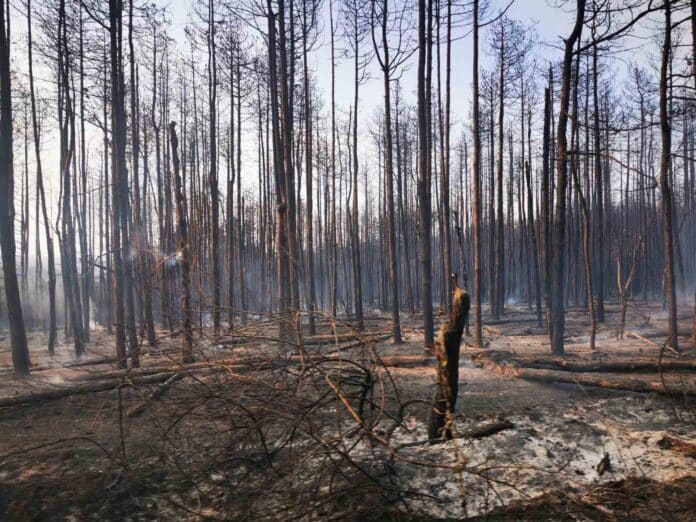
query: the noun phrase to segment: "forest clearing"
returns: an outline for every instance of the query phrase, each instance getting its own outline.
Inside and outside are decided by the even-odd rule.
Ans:
[[[696,0],[6,0],[0,11],[0,520],[445,520],[696,521]]]

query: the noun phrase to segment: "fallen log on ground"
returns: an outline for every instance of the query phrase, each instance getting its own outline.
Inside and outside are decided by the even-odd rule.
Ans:
[[[34,392],[2,398],[0,398],[0,407],[29,404],[54,400],[76,395],[79,395],[88,393],[113,390],[121,386],[128,386],[131,384],[121,379],[117,380],[108,380],[86,383],[44,391]],[[172,376],[172,372],[162,372],[154,374],[140,377],[132,379],[132,384],[155,384],[165,381]]]
[[[309,336],[304,337],[302,341],[305,346],[310,345],[333,344],[351,341],[359,341],[364,340],[365,342],[369,342],[375,338],[379,338],[387,334],[384,332],[361,332],[359,333],[342,333],[335,335],[330,334]]]
[[[484,322],[483,326],[493,326],[509,324],[520,323],[537,323],[537,317],[522,317],[520,318],[514,318],[493,320],[489,320]]]
[[[642,340],[651,339],[660,339],[669,337],[670,333],[666,330],[648,331],[640,333],[630,330],[626,330],[625,334],[632,335],[637,338]],[[690,337],[691,333],[688,329],[684,328],[680,328],[677,332],[677,336],[682,337]]]
[[[657,393],[665,395],[681,397],[686,396],[696,396],[696,384],[691,383],[680,389],[671,387],[668,389],[660,382],[626,378],[612,378],[598,374],[578,373],[567,371],[529,368],[498,363],[488,358],[477,356],[473,360],[481,366],[504,376],[520,378],[528,380],[553,384],[563,383],[625,391],[644,393]]]
[[[501,421],[480,425],[460,433],[453,434],[452,438],[457,439],[463,438],[472,439],[478,439],[494,435],[502,431],[509,429],[514,429],[514,424],[510,421],[506,419]],[[441,438],[437,438],[433,439],[428,439],[405,443],[396,446],[395,450],[398,450],[411,447],[415,447],[435,443],[444,442],[445,440]]]
[[[352,349],[361,347],[368,343],[376,343],[391,338],[393,334],[384,334],[371,337],[364,340],[360,340],[352,342],[347,343],[343,345],[339,345],[329,352],[328,351],[328,355],[334,354]]]
[[[677,371],[696,371],[696,359],[664,359],[660,362],[658,358],[646,358],[623,360],[585,361],[565,357],[521,355],[506,351],[494,350],[496,351],[480,352],[473,357],[486,358],[498,364],[510,364],[527,368],[558,370],[583,373],[611,373]]]
[[[476,427],[465,432],[462,436],[464,438],[481,438],[493,435],[505,430],[514,428],[514,424],[506,419],[501,421],[483,425]]]
[[[176,374],[184,376],[202,373],[224,373],[238,377],[244,374],[298,366],[310,363],[341,363],[347,359],[335,356],[331,357],[310,354],[303,357],[295,356],[287,358],[262,358],[245,361],[227,359],[183,365],[164,367],[142,368],[116,371],[101,375],[101,380],[86,379],[87,382],[57,387],[48,383],[40,383],[54,388],[46,391],[38,391],[0,398],[0,407],[4,407],[36,403],[56,400],[76,395],[113,390],[123,386],[132,386],[158,384],[166,381]],[[429,365],[432,360],[418,356],[394,356],[385,358],[381,363],[386,367],[413,367]]]
[[[670,435],[666,435],[657,442],[657,445],[663,449],[667,449],[684,454],[684,455],[692,458],[696,458],[696,443],[689,442]]]

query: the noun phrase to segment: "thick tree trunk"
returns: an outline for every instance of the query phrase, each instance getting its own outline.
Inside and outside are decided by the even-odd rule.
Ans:
[[[418,108],[419,148],[418,195],[420,213],[419,228],[422,294],[422,303],[424,322],[424,344],[426,348],[432,346],[434,339],[433,328],[432,281],[431,237],[431,165],[430,158],[431,154],[430,109],[431,84],[432,12],[432,0],[419,0]]]
[[[456,275],[452,275],[450,284],[454,288],[452,296],[452,310],[446,323],[441,327],[436,344],[437,370],[437,385],[434,403],[430,414],[429,439],[434,440],[442,438],[451,439],[453,435],[452,422],[452,415],[455,410],[458,393],[459,371],[459,356],[461,339],[468,317],[470,305],[469,295],[457,286]]]
[[[0,247],[2,258],[5,293],[11,342],[13,368],[17,375],[23,376],[29,373],[30,362],[16,270],[14,226],[13,175],[13,143],[12,98],[10,63],[10,44],[6,27],[6,17],[9,25],[9,12],[5,13],[6,3],[0,5]]]
[[[570,95],[570,87],[573,52],[574,45],[581,35],[585,8],[585,0],[577,0],[577,10],[575,24],[570,36],[565,42],[559,113],[557,131],[557,171],[558,179],[556,189],[556,206],[554,220],[554,231],[552,289],[552,321],[553,325],[551,339],[553,353],[562,354],[564,350],[565,305],[564,288],[565,283],[566,199],[568,163],[567,152],[567,138],[566,133]]]

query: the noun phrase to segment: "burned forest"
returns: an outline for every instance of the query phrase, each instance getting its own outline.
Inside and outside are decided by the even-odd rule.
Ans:
[[[0,520],[693,520],[696,515],[696,0],[8,0],[0,5]]]

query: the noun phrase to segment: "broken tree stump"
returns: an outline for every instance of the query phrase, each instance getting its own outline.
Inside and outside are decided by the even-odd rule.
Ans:
[[[452,274],[451,279],[453,291],[452,298],[452,307],[448,320],[440,329],[434,349],[437,361],[437,384],[433,407],[430,414],[429,431],[429,440],[444,439],[452,439],[451,416],[455,409],[458,392],[460,343],[468,316],[470,305],[470,299],[468,293],[458,287],[456,274]]]

